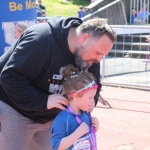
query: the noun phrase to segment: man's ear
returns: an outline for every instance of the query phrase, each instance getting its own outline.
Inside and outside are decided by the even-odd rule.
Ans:
[[[91,36],[87,33],[84,33],[82,36],[81,40],[82,44]]]

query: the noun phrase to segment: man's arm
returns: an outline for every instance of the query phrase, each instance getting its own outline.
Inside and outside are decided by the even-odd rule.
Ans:
[[[40,33],[36,36],[35,32],[31,31],[31,30],[27,30],[22,36],[18,44],[15,48],[6,64],[5,65],[1,73],[0,82],[1,85],[4,90],[13,104],[26,111],[42,111],[47,109],[47,106],[48,94],[40,91],[40,90],[30,84],[30,81],[32,81],[41,74],[43,69],[47,64],[47,60],[49,56],[49,54],[44,54],[42,49],[46,49],[46,43],[47,41],[41,36],[40,38]],[[42,63],[39,63],[43,61],[46,61]]]

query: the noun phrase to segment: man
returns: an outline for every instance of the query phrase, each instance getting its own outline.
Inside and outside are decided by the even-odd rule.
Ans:
[[[42,5],[42,0],[38,0],[39,8],[42,10],[46,10],[44,5]]]
[[[47,23],[37,24],[30,27],[25,31],[17,42],[5,54],[0,57],[0,101],[0,121],[1,125],[0,140],[0,149],[5,150],[49,150],[51,149],[50,140],[50,130],[52,122],[55,117],[61,109],[65,109],[65,107],[68,103],[67,99],[61,94],[62,90],[62,82],[64,79],[61,72],[63,68],[69,64],[73,65],[84,71],[88,69],[97,79],[97,83],[99,87],[95,96],[95,106],[97,102],[101,85],[99,82],[100,74],[100,65],[99,63],[103,56],[107,54],[111,49],[116,38],[116,34],[114,32],[103,19],[97,18],[98,19],[89,20],[83,23],[81,19],[77,18],[52,17]]]
[[[79,18],[83,18],[85,13],[83,9],[83,6],[81,5],[79,10],[78,11],[78,16]]]

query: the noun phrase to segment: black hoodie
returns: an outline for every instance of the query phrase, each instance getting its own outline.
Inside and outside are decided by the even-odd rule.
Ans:
[[[70,64],[76,66],[74,58],[74,55],[70,52],[67,39],[70,28],[79,26],[83,21],[77,18],[73,18],[53,17],[46,23],[37,24],[32,26],[28,28],[20,38],[5,54],[0,57],[0,100],[1,100],[9,105],[26,117],[31,119],[36,122],[41,123],[45,123],[53,119],[57,115],[60,110],[56,108],[48,110],[47,105],[48,95],[54,93],[62,93],[62,83],[63,77],[61,74],[61,68]],[[95,97],[95,103],[97,103],[98,98],[101,85],[99,82],[100,74],[100,64],[98,63],[90,67],[88,71],[92,72],[97,79],[97,83],[99,86],[97,93]]]

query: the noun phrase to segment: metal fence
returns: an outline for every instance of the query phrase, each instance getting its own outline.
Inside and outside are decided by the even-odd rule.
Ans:
[[[123,11],[123,15],[125,23],[126,24],[127,24],[127,20],[125,12],[124,4],[123,4],[122,0],[115,0],[115,1],[108,4],[101,8],[100,8],[94,12],[93,12],[90,14],[89,14],[82,18],[83,22],[84,21],[88,18],[106,9],[108,9],[112,6],[118,3],[121,3],[121,7],[123,8],[121,8]]]
[[[150,26],[136,26],[116,25],[117,26],[113,25],[111,27],[116,31],[117,35],[117,40],[109,54],[103,58],[103,60],[101,63],[101,73],[102,77],[101,80],[103,84],[127,86],[129,86],[141,88],[145,88],[150,90],[150,43],[146,42],[146,37],[150,35]]]

